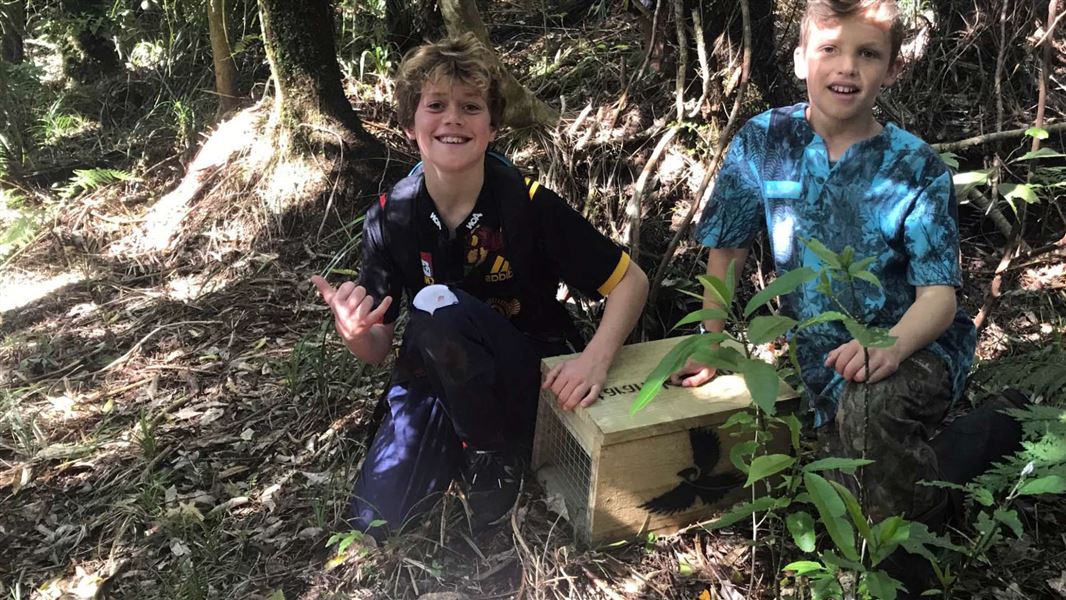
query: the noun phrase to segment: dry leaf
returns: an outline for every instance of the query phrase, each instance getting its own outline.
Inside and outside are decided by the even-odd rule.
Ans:
[[[1057,593],[1059,597],[1066,598],[1066,569],[1060,572],[1060,577],[1056,579],[1051,579],[1047,580],[1048,586]]]

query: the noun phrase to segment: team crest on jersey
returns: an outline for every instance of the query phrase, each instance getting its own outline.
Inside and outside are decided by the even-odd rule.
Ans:
[[[432,254],[428,252],[420,252],[421,264],[425,285],[431,285],[435,283],[435,280],[433,276],[432,259]]]
[[[491,253],[500,251],[503,247],[503,235],[500,229],[481,226],[475,230],[471,231],[468,240],[468,245],[466,259],[466,264],[468,267],[474,267],[481,264]]]

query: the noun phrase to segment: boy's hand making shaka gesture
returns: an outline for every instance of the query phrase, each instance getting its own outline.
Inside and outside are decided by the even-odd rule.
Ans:
[[[375,335],[375,326],[385,327],[383,320],[392,302],[392,296],[386,296],[377,308],[374,307],[375,298],[367,293],[366,289],[350,281],[343,282],[338,288],[333,288],[323,277],[315,275],[310,278],[326,303],[332,311],[336,330],[346,345],[358,356],[367,362],[378,363],[388,351],[387,345],[381,352],[379,340],[386,338],[391,345],[391,325],[386,335]],[[371,351],[365,353],[364,348]]]

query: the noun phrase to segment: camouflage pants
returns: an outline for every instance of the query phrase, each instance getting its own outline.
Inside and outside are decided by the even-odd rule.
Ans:
[[[918,521],[945,501],[945,492],[941,489],[918,484],[919,481],[940,479],[937,457],[929,441],[951,404],[951,383],[946,367],[941,360],[929,351],[923,350],[916,353],[901,364],[897,372],[888,378],[873,384],[849,383],[842,395],[834,421],[819,429],[819,447],[828,456],[855,458],[865,457],[875,462],[851,475],[833,472],[829,475],[863,499],[865,512],[876,522],[894,514]]]

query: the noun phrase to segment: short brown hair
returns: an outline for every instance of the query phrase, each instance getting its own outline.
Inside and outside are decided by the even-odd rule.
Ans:
[[[889,25],[891,51],[889,56],[890,62],[894,62],[899,54],[903,38],[903,25],[899,8],[895,0],[808,0],[801,26],[799,43],[801,48],[805,45],[811,24],[835,20],[854,15],[870,16],[875,21]]]
[[[415,114],[424,85],[444,76],[483,91],[486,100],[492,126],[500,127],[505,106],[505,100],[501,91],[501,81],[500,70],[491,53],[472,32],[460,36],[444,38],[435,43],[426,44],[410,51],[403,59],[396,77],[396,95],[398,119],[401,127],[408,128],[413,126]]]

